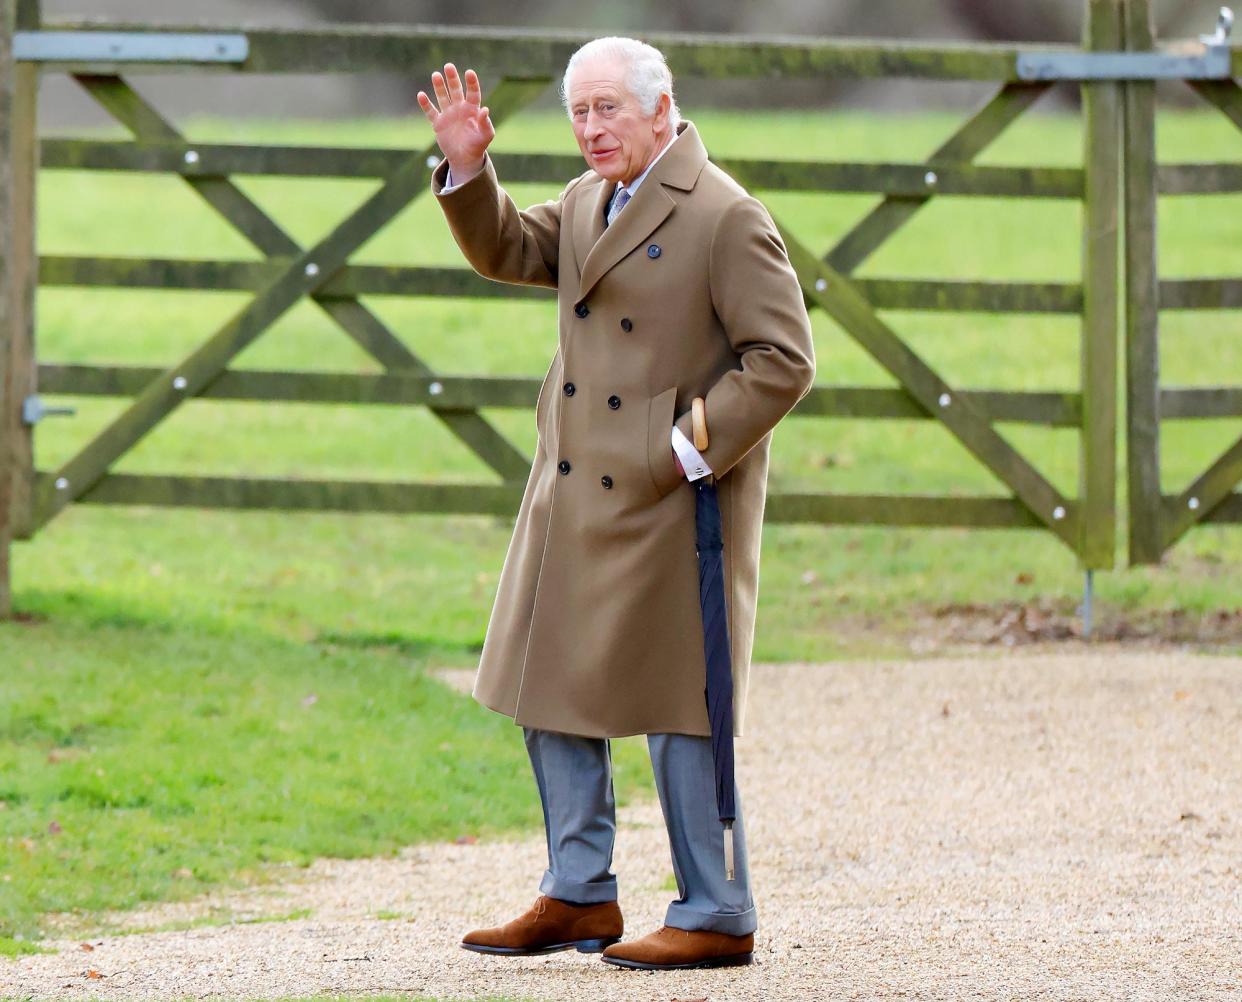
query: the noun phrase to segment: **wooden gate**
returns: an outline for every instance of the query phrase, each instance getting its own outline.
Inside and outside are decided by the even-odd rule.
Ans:
[[[0,198],[0,225],[7,264],[0,296],[0,405],[13,417],[0,440],[0,469],[12,468],[10,503],[0,496],[0,561],[7,560],[7,532],[28,538],[72,503],[124,503],[205,507],[508,514],[517,511],[530,460],[479,413],[482,407],[534,407],[541,378],[462,377],[433,371],[367,308],[361,297],[374,295],[543,296],[538,291],[488,283],[466,270],[352,265],[352,254],[428,188],[437,148],[403,151],[191,143],[130,86],[127,76],[176,63],[206,74],[398,71],[423,79],[446,59],[488,68],[502,82],[485,99],[497,124],[541,95],[586,37],[501,31],[409,28],[207,31],[39,21],[37,0],[0,0],[5,19],[0,58],[6,101],[0,108],[0,180],[15,177]],[[1087,570],[1114,566],[1116,456],[1119,144],[1123,81],[1060,75],[1084,96],[1085,156],[1081,167],[981,166],[975,160],[1056,83],[1031,77],[1031,57],[1068,53],[1013,45],[931,46],[902,42],[786,41],[655,36],[677,77],[894,77],[995,82],[995,94],[922,163],[855,163],[744,159],[716,160],[751,190],[872,193],[881,201],[830,248],[810,247],[774,212],[810,307],[824,311],[896,381],[896,389],[817,384],[793,415],[937,421],[1008,491],[994,496],[869,496],[772,492],[767,509],[771,521],[1038,529],[1062,541]],[[196,399],[402,404],[427,408],[486,464],[497,481],[471,484],[133,475],[113,472],[115,463],[187,400]],[[36,258],[31,218],[37,164],[45,169],[165,172],[177,176],[265,256],[261,262],[68,256]],[[1082,277],[1075,283],[940,281],[916,277],[858,278],[854,272],[934,198],[943,196],[1067,200],[1082,203]],[[254,298],[194,351],[169,368],[34,363],[34,282],[52,286],[250,290]],[[953,384],[920,356],[881,314],[881,310],[1053,314],[1080,316],[1081,385],[1056,392],[1006,392]],[[230,368],[230,361],[303,298],[310,300],[384,367],[383,374],[256,371]],[[305,247],[295,241],[230,179],[235,174],[379,178],[382,186],[320,241]],[[132,397],[126,408],[58,469],[35,471],[31,442],[42,393]],[[35,90],[39,73],[68,73],[133,137],[128,141],[36,138]],[[1001,421],[1077,430],[1079,459],[1078,496],[1067,496],[994,426]],[[496,153],[503,180],[563,182],[583,169],[578,157]],[[1122,0],[1087,0],[1084,49],[1111,52],[1122,48]],[[1236,89],[1211,90],[1237,116]],[[0,566],[0,609],[7,600],[7,573]]]
[[[1155,83],[1135,80],[1125,85],[1127,370],[1129,557],[1131,564],[1158,563],[1163,554],[1197,524],[1242,522],[1242,494],[1234,490],[1242,480],[1242,439],[1232,444],[1183,489],[1167,494],[1161,473],[1160,432],[1162,420],[1213,419],[1242,416],[1242,386],[1183,388],[1162,386],[1159,361],[1159,323],[1162,310],[1242,310],[1242,277],[1161,279],[1157,250],[1157,196],[1242,193],[1242,163],[1158,165],[1155,140]],[[1187,80],[1185,84],[1242,130],[1242,91],[1236,80]],[[1124,9],[1127,48],[1140,53],[1156,49],[1149,0],[1128,0]],[[1219,29],[1222,43],[1229,36],[1225,19]],[[1242,218],[1234,222],[1242,240]],[[1236,75],[1238,63],[1236,50],[1232,56]]]

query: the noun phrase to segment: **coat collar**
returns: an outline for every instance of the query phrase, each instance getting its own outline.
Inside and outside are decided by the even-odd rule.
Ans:
[[[677,203],[666,187],[687,191],[692,190],[707,160],[707,153],[692,122],[683,120],[671,145],[655,164],[635,194],[611,226],[605,228],[605,210],[616,184],[600,177],[591,189],[582,193],[574,212],[574,246],[580,262],[580,284],[575,302],[581,302],[604,275],[662,223],[673,211]]]

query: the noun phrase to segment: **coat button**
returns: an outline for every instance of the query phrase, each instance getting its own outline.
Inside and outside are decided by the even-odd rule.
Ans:
[[[572,382],[566,382],[563,387],[563,391],[566,396],[572,397],[577,389]]]
[[[603,475],[601,479],[602,486],[606,489],[611,489],[613,485],[613,481],[611,477],[607,475]]]
[[[584,318],[588,316],[589,310],[585,302],[581,302],[575,306],[574,311],[578,318]]]
[[[647,251],[649,258],[654,259],[659,257],[662,252],[660,247],[657,243],[653,243],[648,246]]]
[[[571,471],[571,466],[568,460],[561,460],[558,464],[558,470],[562,475],[566,475]]]
[[[607,402],[609,407],[614,410],[618,409],[621,405],[621,401],[618,395],[613,395],[609,397]]]
[[[630,319],[627,317],[621,319],[620,324],[623,331],[628,333],[633,329],[633,325]]]

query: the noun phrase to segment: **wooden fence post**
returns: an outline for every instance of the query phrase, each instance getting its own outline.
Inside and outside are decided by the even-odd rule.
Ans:
[[[22,400],[34,391],[35,365],[33,346],[33,322],[37,276],[34,225],[34,190],[37,168],[36,110],[38,71],[36,66],[16,64],[12,44],[14,30],[38,27],[39,9],[37,0],[0,0],[0,618],[11,614],[10,548],[13,536],[27,523],[34,478],[31,429],[21,419]]]
[[[1120,163],[1120,113],[1119,84],[1096,80],[1082,84],[1085,146],[1085,189],[1082,260],[1084,301],[1081,347],[1081,381],[1083,393],[1083,428],[1080,454],[1081,540],[1079,549],[1082,566],[1088,570],[1113,568],[1115,562],[1116,496],[1118,246]],[[1087,0],[1083,37],[1084,49],[1115,51],[1121,47],[1120,0]]]
[[[1126,239],[1125,243],[1127,452],[1129,531],[1128,549],[1130,565],[1159,563],[1164,548],[1159,446],[1160,430],[1160,387],[1158,341],[1157,160],[1155,141],[1155,82],[1129,81],[1124,89],[1124,128]],[[1133,51],[1151,50],[1154,41],[1150,0],[1125,0],[1123,23],[1125,47]]]

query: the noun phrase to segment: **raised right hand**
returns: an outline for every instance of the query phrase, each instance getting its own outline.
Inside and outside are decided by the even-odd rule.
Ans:
[[[443,74],[433,71],[432,84],[439,103],[438,109],[426,93],[420,90],[417,96],[418,102],[434,129],[436,140],[452,171],[454,184],[460,184],[482,170],[485,151],[496,134],[487,107],[481,107],[481,89],[478,77],[473,68],[465,71],[465,88],[455,66],[447,62]]]

